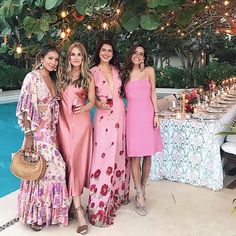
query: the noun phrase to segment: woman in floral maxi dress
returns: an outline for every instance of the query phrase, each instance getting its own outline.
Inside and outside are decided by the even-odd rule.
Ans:
[[[97,109],[95,114],[94,123],[94,146],[90,184],[89,209],[89,219],[92,224],[100,227],[104,227],[113,224],[113,219],[115,215],[115,211],[121,206],[129,202],[129,180],[130,174],[129,161],[126,157],[125,140],[125,109],[123,101],[120,95],[121,81],[119,76],[118,65],[116,58],[116,52],[110,41],[104,40],[97,46],[97,50],[94,57],[95,66],[91,70],[94,77],[95,85],[95,91],[97,99],[96,104]],[[108,105],[107,98],[111,98],[112,95],[113,104]]]
[[[18,197],[18,202],[17,206],[19,219],[21,223],[30,225],[32,229],[37,231],[41,230],[43,226],[47,226],[51,224],[57,224],[65,226],[68,224],[68,195],[65,178],[65,164],[62,157],[57,148],[56,133],[56,124],[58,120],[59,106],[56,95],[52,78],[58,69],[59,55],[57,48],[52,45],[44,45],[36,57],[35,70],[27,74],[22,85],[21,94],[18,102],[17,109],[18,123],[25,132],[25,137],[23,147],[26,151],[36,150],[45,158],[47,165],[45,176],[37,181],[22,181]]]

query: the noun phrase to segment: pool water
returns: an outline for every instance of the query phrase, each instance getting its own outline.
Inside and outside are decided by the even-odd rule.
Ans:
[[[15,152],[21,147],[23,138],[23,133],[19,127],[17,123],[17,118],[15,114],[16,112],[16,103],[10,103],[6,104],[0,104],[0,187],[0,198],[18,189],[19,188],[20,180],[13,175],[10,171],[11,155]]]

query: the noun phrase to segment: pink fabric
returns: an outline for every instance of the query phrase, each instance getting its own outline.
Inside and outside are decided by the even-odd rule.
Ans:
[[[65,164],[62,157],[57,148],[56,133],[56,124],[58,119],[59,105],[56,97],[52,97],[43,79],[42,79],[37,71],[33,71],[26,76],[23,83],[20,96],[17,107],[17,113],[19,125],[24,129],[23,120],[23,113],[27,112],[27,118],[31,123],[31,129],[34,130],[34,139],[35,149],[44,157],[47,162],[47,169],[44,177],[38,181],[22,181],[18,197],[18,202],[17,206],[20,223],[31,224],[37,223],[39,225],[45,224],[48,225],[53,224],[68,225],[68,195],[65,178]]]
[[[97,226],[104,227],[113,224],[114,213],[120,206],[128,202],[129,194],[130,161],[126,158],[125,137],[125,110],[123,101],[120,95],[121,80],[120,80],[117,69],[113,68],[113,81],[114,85],[113,96],[113,107],[109,110],[103,110],[97,109],[95,114],[94,123],[94,149],[90,185],[89,208],[89,219],[91,223]],[[99,98],[103,98],[111,93],[111,90],[101,71],[100,71],[98,67],[94,67],[90,70],[94,76],[95,82],[96,96]]]
[[[144,79],[142,80],[131,80],[127,83],[126,88],[126,95],[128,104],[127,111],[127,153],[129,157],[136,157],[149,156],[154,154],[163,150],[163,145],[161,139],[160,133],[160,129],[154,129],[153,124],[154,111],[150,95],[151,85],[148,79]]]
[[[78,114],[73,114],[72,110],[72,106],[74,98],[78,98],[79,103],[85,104],[86,94],[85,90],[82,88],[78,88],[71,85],[61,92],[60,109],[58,127],[57,127],[59,147],[63,157],[66,163],[67,173],[67,180],[69,196],[73,196],[73,197],[81,195],[84,187],[89,187],[90,170],[92,154],[92,126],[89,111]]]

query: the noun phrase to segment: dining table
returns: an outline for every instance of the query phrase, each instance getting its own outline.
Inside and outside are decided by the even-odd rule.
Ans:
[[[190,184],[196,186],[206,187],[213,190],[219,190],[223,188],[223,178],[224,180],[223,163],[220,148],[226,136],[219,135],[218,132],[229,130],[229,125],[236,121],[236,91],[232,91],[231,95],[216,98],[208,103],[199,105],[193,114],[181,113],[183,110],[168,110],[160,113],[160,126],[161,136],[164,148],[163,151],[152,156],[152,164],[150,174],[150,179],[155,180],[166,180]]]

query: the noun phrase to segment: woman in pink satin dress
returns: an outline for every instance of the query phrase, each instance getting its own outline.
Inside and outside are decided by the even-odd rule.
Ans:
[[[126,158],[125,137],[125,109],[123,101],[120,95],[121,87],[121,81],[118,68],[117,53],[111,42],[107,40],[104,40],[97,45],[97,47],[94,58],[95,65],[91,70],[94,77],[96,98],[96,111],[94,121],[94,142],[93,159],[90,183],[89,208],[89,220],[94,226],[105,227],[113,224],[116,210],[121,206],[129,202],[129,173],[130,169],[129,164],[129,159]]]
[[[73,43],[69,48],[67,55],[66,65],[62,79],[58,87],[61,93],[60,108],[58,127],[57,126],[59,146],[61,152],[66,163],[67,171],[67,182],[69,195],[72,199],[78,220],[78,225],[77,232],[83,234],[87,233],[88,227],[84,215],[84,211],[81,202],[81,196],[84,187],[89,187],[90,170],[92,154],[92,126],[90,116],[90,110],[94,105],[95,98],[94,83],[91,73],[88,68],[88,59],[86,51],[84,47],[81,43]]]
[[[145,67],[145,63],[146,55],[144,47],[140,44],[137,44],[130,49],[126,62],[123,75],[124,79],[124,85],[128,104],[127,109],[127,153],[128,157],[132,157],[132,174],[136,191],[135,206],[137,213],[143,216],[147,214],[145,206],[145,189],[151,166],[151,156],[157,152],[162,151],[163,147],[160,134],[158,114],[157,113],[157,100],[155,82],[155,73],[153,67]],[[143,157],[142,166],[140,166],[140,158]]]

